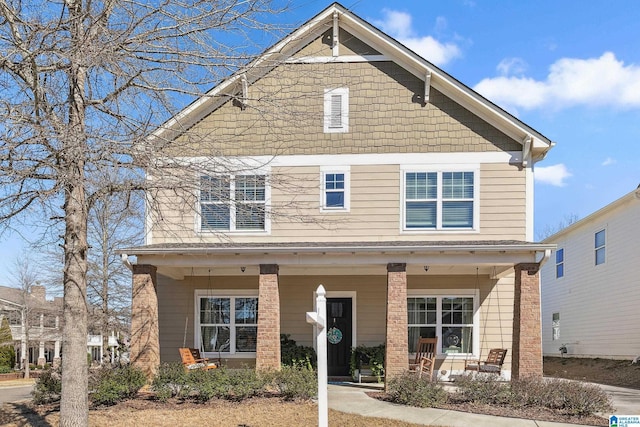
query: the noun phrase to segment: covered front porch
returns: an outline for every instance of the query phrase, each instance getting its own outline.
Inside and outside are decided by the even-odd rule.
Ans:
[[[133,274],[131,361],[153,375],[161,361],[178,360],[178,347],[197,347],[208,356],[229,366],[254,365],[258,370],[278,369],[280,365],[280,335],[284,333],[301,345],[313,346],[313,329],[305,320],[305,312],[314,310],[315,290],[320,283],[327,289],[327,320],[333,334],[329,341],[329,375],[348,375],[351,347],[385,345],[387,378],[407,369],[410,356],[418,336],[437,336],[439,341],[436,371],[443,380],[463,371],[465,360],[484,357],[492,347],[507,348],[509,352],[503,371],[505,378],[542,375],[540,320],[539,267],[548,257],[552,246],[519,242],[376,242],[372,243],[283,244],[155,245],[127,249],[123,257],[128,263],[133,254],[138,260],[130,265]]]

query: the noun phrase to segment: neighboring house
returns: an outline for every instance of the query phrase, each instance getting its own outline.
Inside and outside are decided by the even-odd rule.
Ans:
[[[42,286],[32,286],[29,294],[18,288],[0,286],[0,316],[8,318],[13,339],[16,344],[16,361],[20,368],[24,367],[25,362],[42,366],[48,363],[56,363],[60,357],[62,334],[61,324],[62,314],[62,298],[57,297],[52,300],[46,300],[46,288]],[[29,325],[28,335],[24,326]]]
[[[178,360],[178,347],[192,346],[232,367],[253,363],[260,370],[280,367],[280,334],[287,334],[300,344],[313,345],[313,327],[305,322],[305,313],[314,309],[314,291],[323,283],[328,296],[329,376],[348,375],[351,346],[386,344],[386,376],[396,375],[405,368],[419,336],[439,336],[437,372],[444,378],[462,371],[465,359],[486,357],[490,348],[508,348],[504,376],[542,375],[538,269],[555,246],[533,242],[533,166],[554,146],[550,140],[337,3],[333,4],[274,46],[244,70],[228,78],[157,131],[154,137],[169,138],[185,147],[188,139],[202,161],[244,165],[244,172],[197,175],[201,188],[197,200],[179,192],[148,195],[164,208],[156,215],[148,215],[145,246],[120,249],[126,264],[133,255],[132,362],[154,373],[160,361]],[[264,95],[278,91],[280,110],[272,115]],[[220,141],[214,153],[197,144],[198,137]],[[290,180],[290,190],[271,183]]]
[[[574,223],[543,241],[558,245],[550,260],[541,270],[543,335],[543,350],[545,355],[560,356],[560,347],[565,347],[567,356],[621,359],[633,359],[640,354],[640,337],[638,330],[640,295],[640,277],[635,270],[639,265],[640,257],[640,187],[583,219]]]

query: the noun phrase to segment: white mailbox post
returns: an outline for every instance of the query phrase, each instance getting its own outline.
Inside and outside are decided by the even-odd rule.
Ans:
[[[318,374],[318,427],[328,427],[328,406],[327,383],[328,379],[327,374],[327,348],[326,325],[326,292],[323,286],[320,284],[316,291],[316,312],[306,312],[306,322],[315,325],[316,335],[316,346]]]

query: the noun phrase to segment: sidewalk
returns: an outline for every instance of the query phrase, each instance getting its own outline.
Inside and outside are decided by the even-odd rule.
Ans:
[[[383,386],[376,384],[359,384],[345,383],[343,384],[329,384],[329,407],[339,411],[375,417],[395,419],[418,424],[438,426],[465,427],[565,427],[575,427],[575,424],[528,420],[526,419],[502,417],[430,408],[418,408],[395,404],[374,399],[366,395],[366,391],[380,391]],[[640,390],[636,390],[600,385],[612,398],[617,415],[633,415],[640,414]]]

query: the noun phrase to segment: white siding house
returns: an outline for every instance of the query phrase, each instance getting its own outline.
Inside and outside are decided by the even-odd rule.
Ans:
[[[594,213],[547,238],[544,243],[555,243],[557,247],[549,261],[541,270],[542,328],[544,355],[560,356],[560,347],[565,346],[567,356],[578,357],[596,357],[618,359],[632,359],[640,354],[640,335],[637,328],[640,323],[640,276],[637,269],[640,264],[640,187]]]

